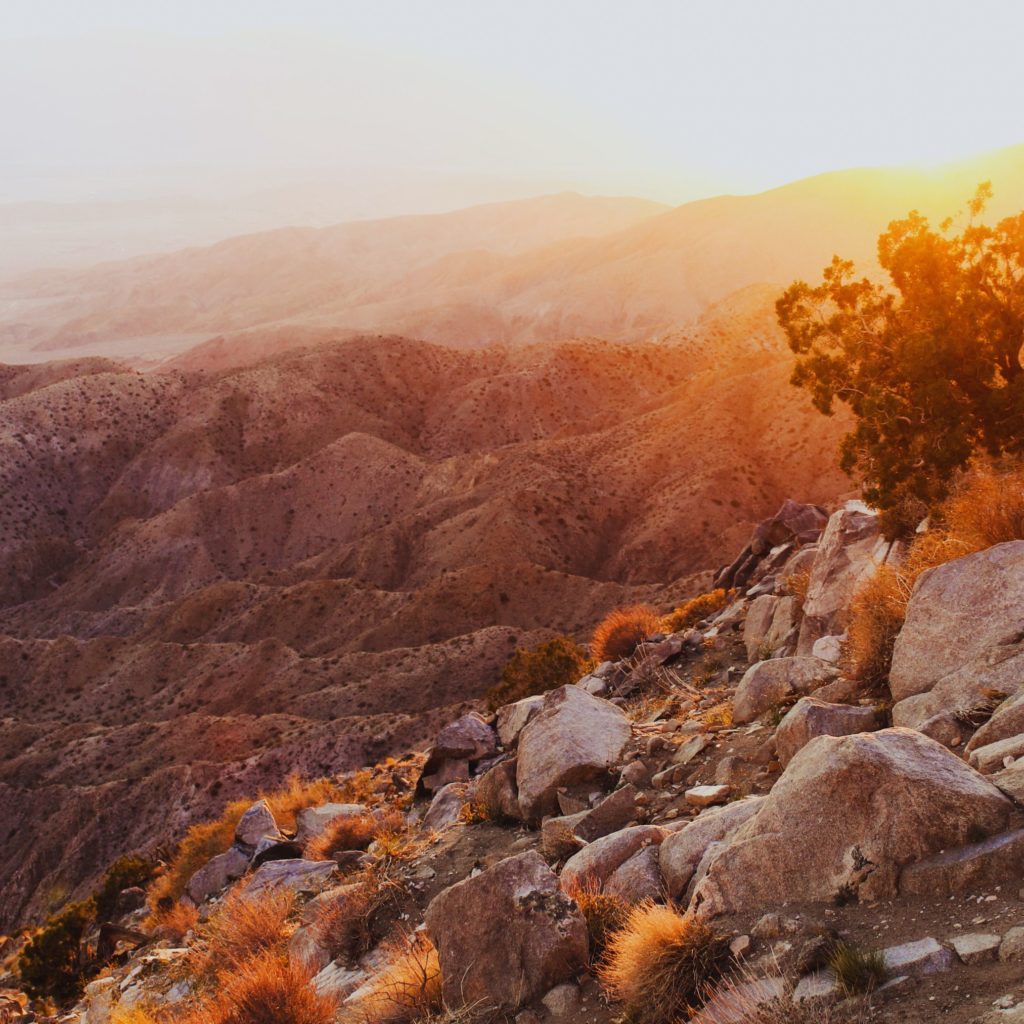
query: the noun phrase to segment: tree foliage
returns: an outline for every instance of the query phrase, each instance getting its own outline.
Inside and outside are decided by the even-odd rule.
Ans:
[[[1024,450],[1024,369],[1020,360],[1024,333],[1024,213],[1003,220],[993,228],[977,222],[992,192],[985,182],[968,205],[966,224],[957,235],[950,219],[935,229],[918,211],[891,223],[878,240],[878,261],[890,280],[885,284],[855,274],[853,262],[834,257],[816,288],[800,280],[791,285],[776,304],[777,317],[797,358],[792,383],[808,390],[817,409],[831,415],[837,402],[849,406],[857,422],[841,445],[841,467],[862,481],[866,499],[883,510],[925,510],[944,497],[955,474],[979,451],[994,455]]]

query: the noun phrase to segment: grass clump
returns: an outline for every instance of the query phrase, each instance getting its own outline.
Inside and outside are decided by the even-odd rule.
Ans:
[[[586,920],[590,942],[591,963],[599,961],[607,949],[611,936],[623,927],[629,912],[629,905],[621,898],[613,894],[603,892],[600,884],[594,877],[583,880],[574,880],[567,890],[567,895],[574,901]]]
[[[391,960],[378,976],[365,998],[361,999],[356,1007],[357,1019],[371,1024],[422,1024],[427,1021],[444,1019],[445,1008],[442,993],[442,978],[437,951],[424,932],[417,932],[393,943]]]
[[[598,662],[622,660],[631,656],[639,645],[650,635],[659,632],[662,626],[662,618],[652,606],[636,605],[612,610],[595,628],[591,643],[591,649],[594,659]]]
[[[724,608],[732,596],[732,592],[719,588],[693,598],[678,607],[663,620],[663,625],[667,632],[680,632],[693,626]]]
[[[882,953],[878,951],[862,951],[848,943],[839,942],[828,959],[827,966],[834,972],[843,991],[849,995],[870,993],[886,980],[887,974]]]
[[[575,683],[590,671],[594,664],[583,649],[569,636],[558,636],[541,643],[531,650],[517,649],[502,671],[500,682],[486,693],[487,704],[491,711],[529,696],[539,695],[561,686]]]
[[[339,817],[328,824],[323,833],[307,843],[305,854],[309,859],[320,860],[331,859],[336,853],[344,851],[365,851],[378,837],[400,830],[404,824],[404,818],[399,811],[388,811],[381,813],[369,811],[364,814]]]
[[[599,973],[602,983],[610,997],[621,1004],[628,1024],[672,1024],[686,1017],[690,1008],[701,1002],[701,995],[724,971],[731,959],[726,938],[718,935],[705,923],[691,916],[683,916],[671,907],[644,902],[631,910],[622,928],[611,935]]]

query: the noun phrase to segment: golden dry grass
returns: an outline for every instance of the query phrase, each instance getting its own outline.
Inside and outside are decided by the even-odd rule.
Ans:
[[[645,605],[636,605],[612,610],[595,628],[591,643],[591,654],[597,662],[622,660],[632,655],[638,646],[649,635],[660,631],[663,620],[655,608]]]
[[[622,1006],[626,1019],[632,1024],[671,1024],[687,1017],[689,1009],[698,1004],[707,987],[721,975],[730,960],[727,941],[698,919],[680,914],[673,908],[644,902],[631,910],[623,927],[610,937],[604,959],[599,969],[599,976],[608,995]]]
[[[330,822],[322,834],[308,843],[305,852],[307,858],[323,860],[330,859],[335,853],[343,851],[366,850],[375,839],[384,834],[400,830],[404,825],[404,819],[401,813],[397,811],[369,812],[365,814],[342,817]]]
[[[270,950],[218,974],[218,989],[214,995],[190,1008],[177,1024],[333,1024],[337,1010],[337,1001],[332,997],[317,994],[310,984],[311,972],[306,966],[291,962],[284,955]]]
[[[595,878],[589,877],[583,880],[573,880],[567,890],[567,895],[574,901],[586,920],[590,941],[591,962],[596,962],[603,956],[612,935],[623,927],[629,912],[629,905],[622,899],[612,894],[603,892],[600,884]]]
[[[180,901],[176,901],[153,912],[147,922],[147,927],[156,933],[159,938],[167,939],[177,943],[182,942],[187,934],[196,928],[199,920],[198,908]]]
[[[169,909],[169,902],[180,900],[191,876],[211,858],[227,850],[233,840],[238,821],[248,808],[258,799],[266,800],[280,828],[294,828],[296,812],[305,807],[344,800],[343,793],[338,784],[327,779],[320,779],[307,782],[292,776],[282,789],[260,794],[254,798],[233,801],[227,804],[220,817],[213,821],[192,825],[183,837],[171,862],[150,888],[149,901],[151,908],[156,911]]]
[[[109,1019],[109,1024],[157,1024],[158,1019],[156,1015],[147,1009],[136,1006],[128,1007],[114,1006]],[[0,1016],[0,1021],[4,1020]]]
[[[787,594],[795,598],[801,607],[803,607],[808,592],[810,580],[810,574],[807,570],[787,576],[784,581],[784,586]]]
[[[700,595],[686,602],[664,618],[662,625],[667,632],[680,632],[693,626],[700,621],[723,609],[730,599],[733,593],[721,588]]]
[[[731,728],[733,721],[733,704],[727,700],[719,703],[703,711],[701,715],[701,721],[704,728],[709,731]]]
[[[952,495],[935,513],[936,526],[914,539],[903,563],[884,565],[861,586],[851,602],[847,641],[841,667],[854,678],[873,685],[884,683],[888,677],[895,640],[904,621],[908,602],[916,582],[926,570],[1005,541],[1024,539],[1024,470],[1018,467],[998,469],[982,464],[966,475]]]
[[[295,908],[295,895],[288,891],[271,890],[260,894],[258,898],[248,898],[244,886],[231,892],[205,925],[201,926],[198,940],[190,950],[188,968],[195,979],[201,982],[212,982],[221,970],[231,970],[251,958],[279,947],[292,931],[290,920]]]
[[[445,1010],[442,995],[442,978],[437,951],[426,935],[421,932],[405,937],[394,945],[392,958],[376,979],[366,997],[361,1000],[355,1010],[355,1019],[370,1024],[417,1024],[441,1016]]]

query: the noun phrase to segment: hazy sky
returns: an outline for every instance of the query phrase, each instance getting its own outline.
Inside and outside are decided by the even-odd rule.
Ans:
[[[845,3],[811,0],[300,0],[0,0],[0,201],[161,195],[171,192],[219,195],[306,182],[383,190],[398,207],[431,182],[447,182],[455,198],[464,184],[467,198],[562,189],[641,194],[674,202],[722,191],[755,191],[822,170],[868,164],[937,160],[1024,141],[1024,4],[1016,0],[861,0]]]

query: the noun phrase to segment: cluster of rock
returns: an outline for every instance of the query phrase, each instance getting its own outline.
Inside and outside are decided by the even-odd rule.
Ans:
[[[736,589],[734,601],[686,635],[653,637],[630,663],[606,664],[580,682],[502,707],[491,719],[471,712],[442,729],[427,757],[418,790],[426,799],[410,815],[423,831],[458,832],[467,807],[509,829],[508,854],[435,892],[418,923],[436,948],[448,1001],[477,1003],[532,1019],[572,1012],[574,987],[590,961],[587,924],[574,896],[591,887],[630,903],[671,900],[736,931],[735,955],[747,956],[783,932],[777,912],[782,904],[832,904],[983,892],[1018,883],[1024,871],[1024,836],[1018,802],[1024,795],[1024,679],[1024,542],[1003,545],[926,572],[913,594],[892,665],[892,727],[876,698],[842,675],[840,659],[850,599],[864,578],[901,553],[881,538],[875,514],[853,501],[828,517],[819,509],[790,502],[759,527],[742,555],[717,580]],[[256,803],[241,820],[233,846],[199,870],[188,884],[188,896],[200,906],[246,873],[251,896],[281,885],[313,897],[311,908],[345,897],[339,863],[303,859],[305,846],[331,819],[367,811],[356,805],[328,805],[301,813],[296,836],[282,834],[265,803]],[[683,689],[663,714],[629,717],[624,700],[646,659],[670,665],[731,644],[751,662],[737,679],[725,669],[721,692],[731,701],[733,726],[711,731],[702,717],[711,697]],[[897,978],[1023,954],[1024,930],[1014,927],[1003,934],[972,932],[884,948],[885,968]],[[317,933],[317,915],[309,911],[292,940],[291,953],[318,968],[313,984],[357,1005],[377,963],[372,955],[355,967],[334,961]],[[837,984],[818,964],[785,990],[799,1000],[833,993]],[[757,749],[707,765],[723,737],[756,738]],[[746,764],[766,791],[734,782]],[[102,993],[90,994],[89,1024],[102,1024],[92,1011]]]

